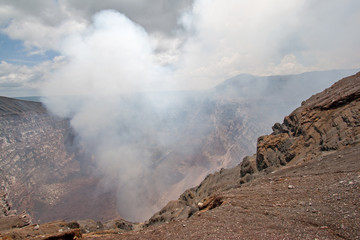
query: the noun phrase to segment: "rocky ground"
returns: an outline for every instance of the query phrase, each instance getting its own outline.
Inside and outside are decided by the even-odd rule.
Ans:
[[[196,213],[190,218],[172,221],[133,232],[113,234],[100,233],[84,234],[83,239],[360,239],[360,165],[359,161],[360,151],[360,146],[359,145],[340,151],[328,152],[312,160],[296,166],[286,167],[281,168],[235,188],[226,191],[213,194],[217,198],[220,205],[210,210],[206,208]]]

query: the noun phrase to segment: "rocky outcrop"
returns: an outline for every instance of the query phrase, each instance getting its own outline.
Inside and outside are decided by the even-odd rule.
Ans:
[[[248,158],[243,161],[241,167],[241,177],[270,168],[285,165],[290,162],[294,164],[301,162],[307,161],[324,151],[338,150],[347,146],[356,144],[360,142],[360,109],[359,105],[360,101],[360,72],[358,74],[342,79],[324,91],[315,95],[303,102],[301,107],[298,108],[285,118],[282,124],[276,123],[273,127],[273,133],[269,135],[263,136],[258,139],[256,158]]]

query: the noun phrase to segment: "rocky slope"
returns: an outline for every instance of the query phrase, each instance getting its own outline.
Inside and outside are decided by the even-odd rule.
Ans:
[[[326,153],[305,163],[294,166],[286,166],[243,184],[239,187],[227,189],[226,185],[219,184],[218,191],[214,192],[208,197],[198,202],[205,203],[207,199],[215,199],[218,204],[211,204],[201,210],[196,212],[190,218],[180,218],[176,217],[172,220],[135,231],[111,233],[102,231],[97,233],[83,234],[83,239],[233,239],[304,239],[308,240],[319,239],[359,239],[360,225],[358,220],[360,216],[359,206],[360,176],[359,156],[360,152],[360,145],[355,145],[344,149]]]
[[[324,91],[311,97],[284,119],[284,123],[274,125],[272,134],[260,137],[258,141],[257,153],[253,156],[245,158],[239,166],[209,175],[200,185],[184,192],[178,200],[169,202],[164,208],[153,216],[145,225],[149,226],[173,222],[175,223],[145,230],[141,236],[145,239],[174,237],[178,234],[189,237],[210,235],[212,239],[221,236],[222,232],[215,232],[206,227],[208,232],[199,235],[194,226],[202,227],[215,225],[233,229],[228,236],[235,239],[246,239],[248,235],[239,234],[246,231],[253,238],[261,238],[266,236],[278,239],[285,237],[299,239],[298,230],[305,238],[319,236],[329,239],[343,238],[348,239],[358,239],[360,227],[356,220],[360,213],[358,209],[360,188],[360,164],[358,155],[360,151],[360,73],[343,79]],[[234,222],[227,222],[228,212],[233,212],[236,207],[240,207],[241,218],[236,217],[238,226],[234,226]],[[266,225],[262,232],[244,223],[254,221]],[[217,210],[202,217],[202,213],[219,207],[223,210]],[[272,221],[279,218],[290,222],[285,224]],[[220,217],[216,221],[212,215]],[[130,238],[135,235],[130,234],[125,237]],[[259,214],[255,219],[252,215],[252,210],[254,215]],[[266,217],[266,222],[259,219]],[[178,221],[183,221],[183,228]],[[290,232],[294,226],[296,231]],[[218,225],[218,221],[225,222]],[[235,234],[234,229],[239,229]],[[274,226],[276,230],[271,230]]]
[[[309,161],[319,155],[326,151],[342,149],[342,148],[356,144],[360,142],[360,111],[359,107],[360,87],[359,74],[343,79],[321,93],[314,95],[288,116],[284,120],[283,124],[276,123],[273,128],[274,132],[269,135],[259,137],[257,147],[257,153],[253,156],[245,157],[240,165],[232,169],[224,169],[217,173],[208,176],[198,187],[188,190],[180,196],[179,200],[171,202],[164,208],[149,220],[148,225],[169,221],[175,219],[190,217],[197,211],[207,207],[217,201],[212,195],[215,191],[237,187],[242,183],[246,182],[262,174],[258,172],[265,170],[270,171],[289,162],[293,165]]]

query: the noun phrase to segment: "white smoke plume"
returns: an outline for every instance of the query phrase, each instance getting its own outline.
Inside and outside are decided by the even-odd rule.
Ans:
[[[71,125],[79,136],[79,140],[94,158],[101,174],[106,176],[105,181],[114,182],[118,185],[119,208],[121,216],[133,220],[143,220],[159,208],[157,204],[157,192],[158,186],[149,184],[152,180],[149,170],[152,148],[158,148],[160,138],[155,130],[160,122],[166,104],[171,104],[168,97],[165,103],[161,98],[156,100],[146,93],[150,91],[158,91],[171,84],[166,81],[166,69],[155,64],[153,49],[150,43],[149,37],[142,27],[132,22],[125,16],[117,12],[109,10],[98,13],[94,16],[92,25],[85,31],[79,34],[73,35],[65,41],[62,47],[62,51],[67,61],[62,68],[55,72],[50,80],[44,87],[43,91],[46,97],[45,101],[48,108],[55,113],[63,117],[71,118]]]
[[[88,27],[63,39],[59,50],[64,58],[64,62],[50,77],[42,89],[46,106],[57,115],[70,119],[72,126],[78,135],[79,141],[94,159],[99,172],[109,184],[116,184],[118,189],[118,207],[120,215],[126,219],[139,221],[144,220],[161,207],[160,200],[175,176],[161,178],[161,175],[170,171],[169,165],[162,165],[162,172],[152,172],[158,160],[172,152],[157,153],[159,149],[169,149],[181,141],[182,123],[181,118],[175,116],[174,109],[179,110],[187,100],[183,95],[163,90],[196,89],[206,89],[214,86],[226,78],[235,76],[240,73],[267,74],[299,73],[305,70],[348,67],[354,67],[359,64],[358,45],[353,43],[358,37],[346,42],[355,47],[349,56],[349,61],[340,62],[331,60],[338,55],[340,50],[325,52],[337,43],[330,42],[325,50],[313,51],[320,43],[296,33],[295,29],[304,29],[308,22],[299,23],[299,16],[304,16],[302,9],[309,7],[306,1],[273,1],[259,0],[252,3],[248,1],[208,1],[200,0],[195,2],[191,11],[184,13],[172,37],[156,34],[149,35],[143,28],[120,13],[112,10],[102,11],[96,14]],[[162,131],[165,124],[172,124],[171,133]],[[325,40],[329,35],[324,34],[316,38]],[[356,36],[359,31],[348,28],[346,32],[354,31]],[[311,29],[315,34],[320,25]],[[359,17],[355,14],[350,14],[353,20]],[[337,25],[334,32],[341,28],[342,24]],[[190,152],[197,148],[194,143],[194,149],[184,149]],[[199,132],[207,130],[199,128]],[[292,48],[291,43],[297,44]],[[192,139],[185,139],[191,143]]]

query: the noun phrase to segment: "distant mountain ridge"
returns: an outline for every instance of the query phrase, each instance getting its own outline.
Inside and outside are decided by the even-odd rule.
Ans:
[[[264,76],[255,76],[247,74],[242,74],[226,80],[218,85],[214,89],[214,96],[222,96],[226,95],[228,99],[250,99],[254,101],[259,101],[258,108],[268,117],[272,117],[269,124],[271,124],[275,121],[280,121],[282,117],[289,114],[294,109],[300,105],[301,101],[322,90],[329,87],[341,78],[352,75],[360,71],[360,69],[348,69],[344,70],[338,70],[322,71],[308,72],[300,74],[292,75]],[[261,104],[265,103],[272,106],[263,108]]]
[[[319,92],[323,90],[322,85],[327,84],[331,85],[340,79],[347,76],[357,73],[360,69],[344,69],[342,70],[337,70],[319,71],[307,72],[299,74],[289,75],[281,75],[261,76],[257,76],[249,74],[241,74],[226,80],[216,86],[215,89],[218,91],[223,91],[227,88],[234,88],[237,90],[241,91],[240,97],[243,94],[247,94],[248,97],[251,94],[256,94],[260,96],[266,91],[266,93],[276,93],[275,89],[278,90],[287,91],[294,87],[301,87],[302,90],[306,86],[311,85],[314,92]],[[259,89],[257,86],[262,85],[263,87]],[[287,82],[287,84],[283,84]],[[242,91],[240,90],[245,89]]]

